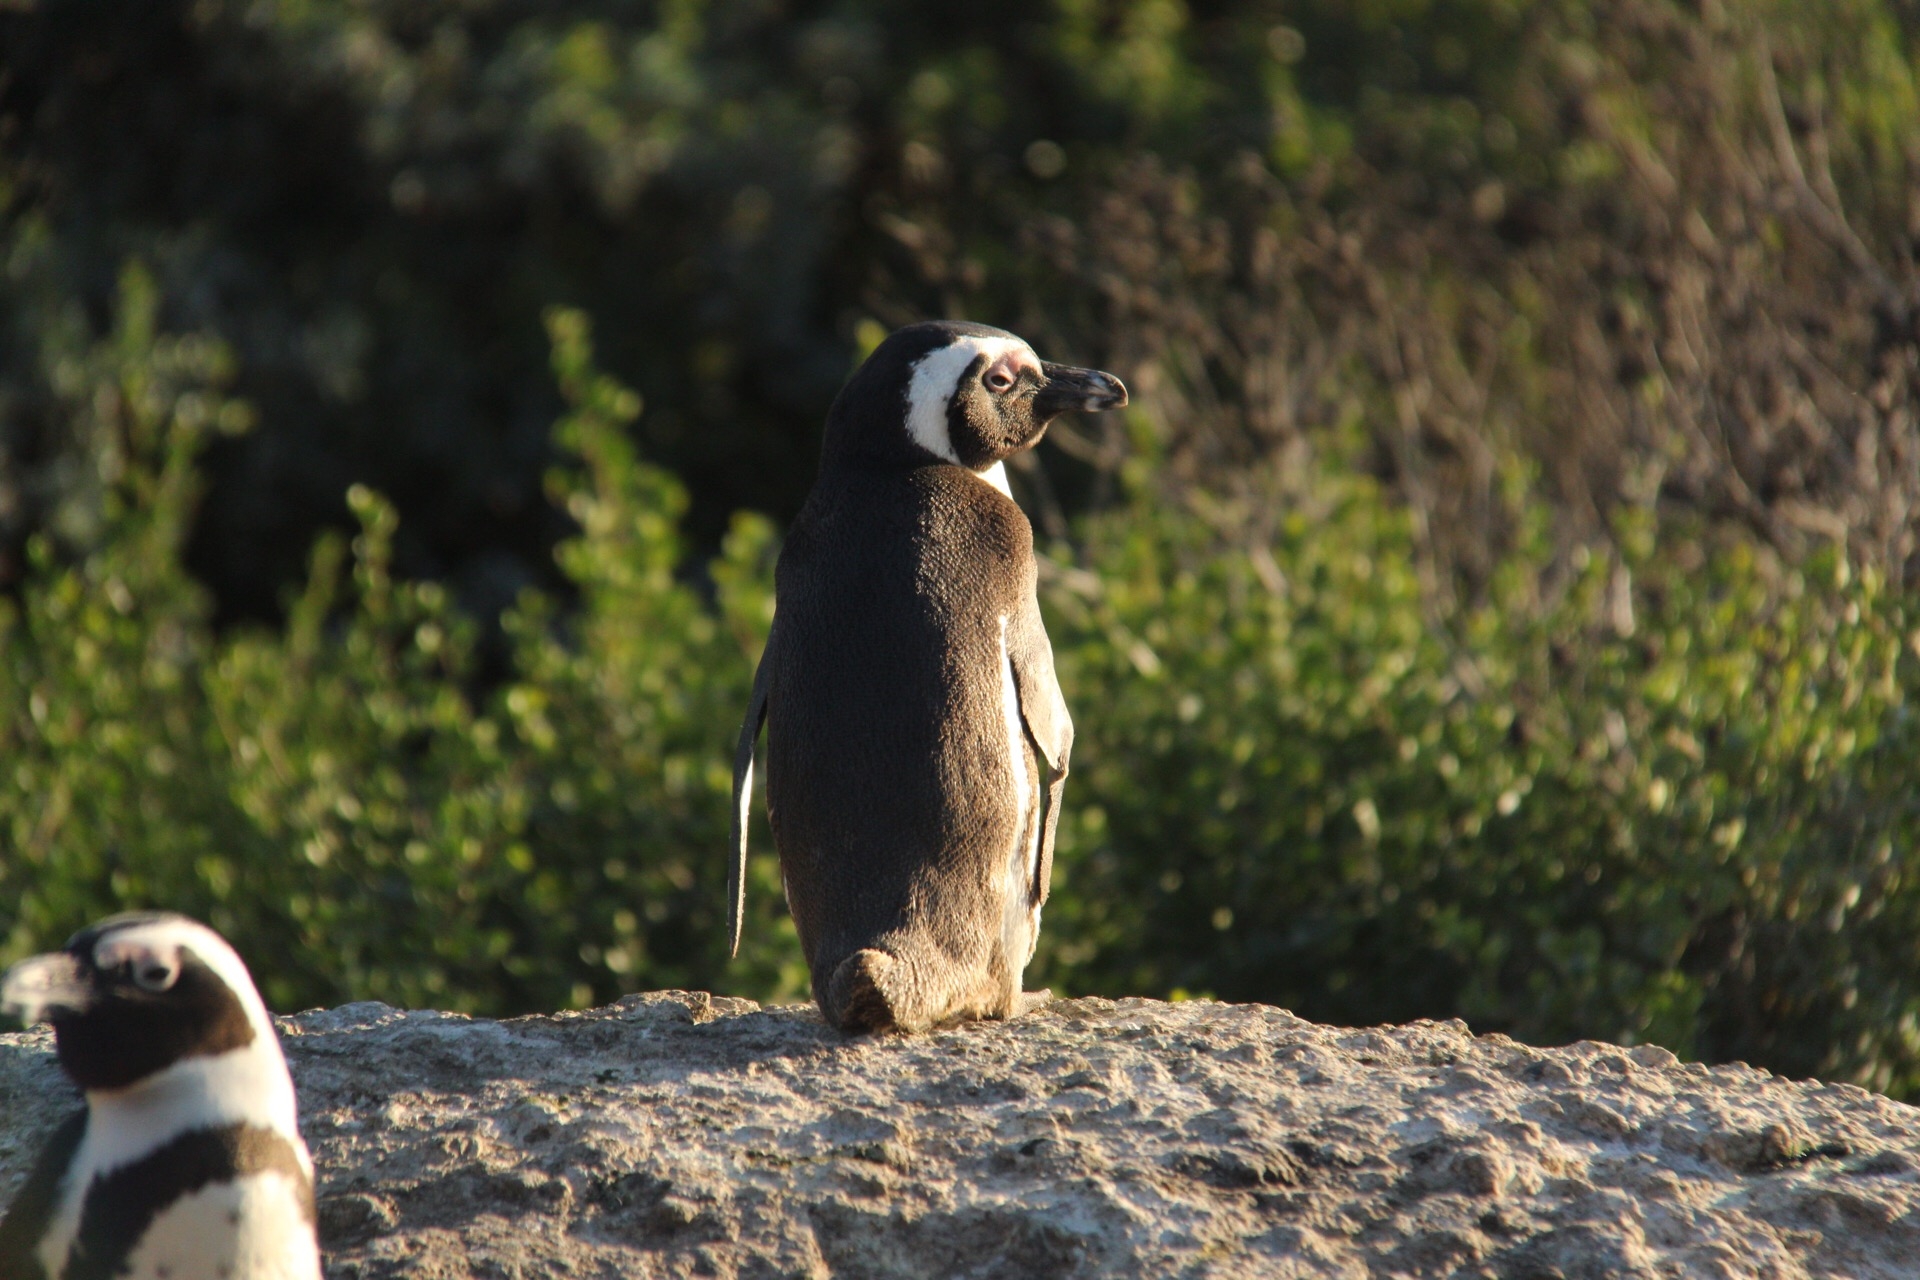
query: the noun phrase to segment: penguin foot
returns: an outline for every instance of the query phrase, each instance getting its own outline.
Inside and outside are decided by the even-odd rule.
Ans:
[[[1016,998],[1012,1017],[1018,1017],[1030,1013],[1051,1002],[1053,998],[1050,988],[1036,991],[1020,993]]]
[[[828,1018],[844,1032],[851,1034],[885,1031],[899,1027],[899,1020],[886,988],[899,962],[895,957],[877,949],[866,948],[855,952],[838,965],[828,985]]]

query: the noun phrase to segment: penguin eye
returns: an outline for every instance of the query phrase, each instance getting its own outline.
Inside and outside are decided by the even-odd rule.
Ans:
[[[986,374],[983,380],[985,386],[990,390],[996,393],[1003,393],[1011,388],[1016,380],[1010,371],[1001,367],[995,367]]]
[[[178,979],[179,973],[178,968],[157,958],[133,959],[129,964],[132,979],[136,985],[146,991],[158,993],[170,989]]]

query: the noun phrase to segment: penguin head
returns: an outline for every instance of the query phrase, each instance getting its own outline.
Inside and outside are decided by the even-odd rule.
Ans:
[[[53,1025],[59,1062],[76,1084],[86,1091],[124,1089],[184,1059],[223,1054],[261,1040],[277,1046],[267,1013],[243,962],[220,935],[193,920],[170,913],[135,913],[108,918],[75,934],[63,951],[30,958],[12,967],[0,982],[0,1008],[29,1024],[44,1020]]]
[[[876,349],[844,387],[829,414],[822,462],[856,458],[914,466],[934,461],[952,462],[984,475],[1009,456],[1037,443],[1052,420],[1067,411],[1103,411],[1127,404],[1127,388],[1112,374],[1042,361],[1025,341],[1005,331],[967,322],[941,321],[911,325],[895,331]]]

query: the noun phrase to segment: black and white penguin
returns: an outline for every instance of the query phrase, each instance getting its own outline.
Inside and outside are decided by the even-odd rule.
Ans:
[[[1058,414],[1124,406],[1127,390],[1111,374],[1043,362],[1020,337],[975,323],[939,322],[906,326],[883,341],[844,387],[828,413],[818,480],[786,539],[776,567],[776,614],[736,753],[729,928],[736,951],[743,907],[746,828],[756,739],[766,723],[768,804],[786,891],[823,1015],[845,1031],[916,1030],[953,1020],[1016,1015],[1050,877],[1053,841],[1073,733],[1039,610],[1031,525],[1009,495],[1003,459],[1035,444]]]
[[[0,1007],[29,1023],[51,1021],[60,1065],[84,1093],[86,1106],[58,1130],[0,1224],[0,1276],[8,1280],[319,1280],[312,1161],[297,1128],[295,1094],[273,1025],[242,960],[218,933],[181,915],[142,913],[111,917],[73,936],[64,951],[23,960],[0,980]]]

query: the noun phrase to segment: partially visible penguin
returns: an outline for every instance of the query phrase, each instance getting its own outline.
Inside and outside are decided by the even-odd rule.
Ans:
[[[60,1065],[84,1093],[86,1106],[58,1130],[0,1224],[0,1277],[11,1280],[318,1280],[312,1162],[297,1129],[294,1091],[273,1025],[242,961],[217,932],[177,914],[142,913],[111,917],[73,936],[64,951],[22,961],[0,981],[0,1006],[27,1022],[51,1021]]]
[[[823,1015],[844,1031],[915,1030],[954,1020],[1012,1016],[1024,1008],[1021,978],[1034,949],[1073,734],[1037,602],[1032,528],[1009,494],[1003,459],[1035,444],[1058,414],[1121,407],[1128,393],[1112,374],[1042,362],[1022,338],[978,324],[935,321],[902,328],[883,341],[844,387],[828,413],[818,480],[788,534],[776,567],[776,614],[736,753],[728,928],[736,951],[743,913],[746,830],[756,739],[765,721],[768,805],[786,891]]]

